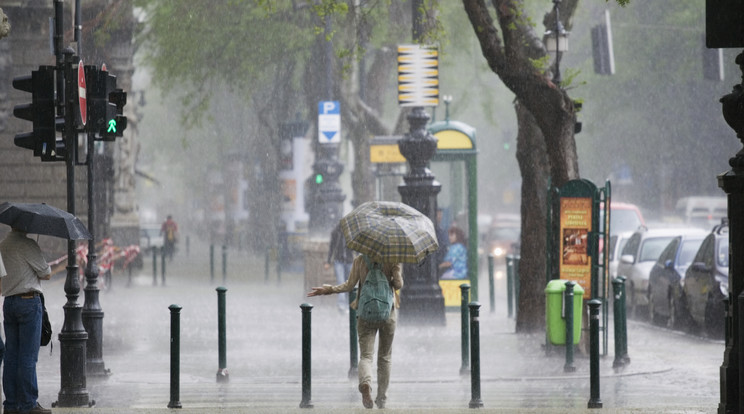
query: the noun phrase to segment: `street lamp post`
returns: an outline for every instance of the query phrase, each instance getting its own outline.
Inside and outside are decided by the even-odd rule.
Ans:
[[[744,312],[744,256],[731,253],[729,259],[729,291],[727,315],[726,319],[730,329],[726,329],[724,359],[720,368],[721,396],[718,412],[722,414],[726,413],[741,412],[742,402],[742,373],[744,373],[744,360],[741,347],[744,340],[744,327],[742,321]],[[732,170],[721,174],[717,177],[719,187],[727,193],[728,201],[729,238],[730,252],[737,252],[744,244],[744,149],[728,160]],[[735,58],[742,72],[742,83],[734,86],[734,91],[720,99],[724,119],[736,133],[738,138],[744,143],[744,51]]]
[[[82,323],[81,312],[82,308],[78,303],[80,288],[78,280],[74,240],[69,240],[68,245],[68,259],[67,272],[64,288],[67,299],[64,309],[64,322],[59,336],[60,346],[60,354],[61,389],[59,392],[57,405],[61,407],[85,406],[89,404],[89,396],[86,386],[86,345],[88,337]],[[73,80],[77,78],[72,73],[73,56],[74,52],[71,48],[66,48],[63,52],[64,82],[63,95],[64,100],[65,130],[64,136],[66,153],[65,157],[67,170],[67,210],[73,215],[75,210],[74,175],[75,162],[74,157],[77,138],[73,117],[74,109],[73,95],[71,92],[75,86]]]
[[[426,167],[437,150],[437,140],[426,128],[430,117],[422,106],[414,106],[407,118],[409,125],[409,131],[399,142],[400,153],[406,158],[410,169],[404,177],[404,183],[397,187],[403,203],[411,206],[431,219],[436,224],[437,196],[441,189],[441,184],[435,180],[435,175]],[[406,284],[401,292],[401,321],[437,325],[445,325],[444,300],[438,281],[437,263],[433,256],[429,256],[420,264],[404,264],[403,269],[406,279]],[[412,5],[412,33],[414,42],[418,43],[424,36],[423,17],[423,0],[413,0]]]
[[[560,64],[562,53],[568,50],[568,33],[565,29],[560,19],[559,8],[560,0],[553,0],[553,10],[555,17],[555,23],[554,30],[547,30],[543,38],[543,42],[549,52],[554,52],[556,55],[556,59],[554,67],[553,81],[556,85],[560,86],[561,81]]]
[[[399,148],[409,165],[409,170],[398,190],[404,203],[413,207],[436,223],[437,195],[441,189],[441,184],[435,180],[435,176],[426,166],[436,151],[437,139],[425,128],[430,118],[423,107],[414,107],[407,118],[411,129],[399,142]],[[444,299],[438,281],[437,263],[433,256],[429,256],[420,264],[404,264],[403,272],[406,276],[406,283],[401,292],[401,320],[440,325],[445,324],[444,311]]]
[[[99,299],[98,276],[99,272],[95,244],[95,223],[94,176],[95,145],[93,132],[87,135],[87,179],[88,201],[88,220],[91,237],[88,244],[88,261],[85,274],[87,284],[84,289],[84,302],[82,312],[82,321],[86,331],[89,335],[86,347],[86,372],[91,375],[104,376],[109,375],[110,371],[106,369],[102,356],[103,324],[104,313],[101,307]]]

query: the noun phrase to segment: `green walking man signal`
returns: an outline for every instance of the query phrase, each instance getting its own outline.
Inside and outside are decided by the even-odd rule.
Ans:
[[[117,131],[116,126],[116,121],[115,119],[111,119],[110,121],[109,119],[107,133],[114,134],[116,134]]]

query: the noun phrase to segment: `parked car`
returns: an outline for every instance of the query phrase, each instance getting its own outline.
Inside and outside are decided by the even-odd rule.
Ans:
[[[648,302],[649,319],[654,323],[666,322],[669,328],[679,328],[679,322],[685,318],[681,315],[680,300],[682,293],[683,278],[687,269],[692,262],[707,233],[700,229],[692,228],[690,231],[676,237],[667,245],[652,268],[649,275]]]
[[[690,318],[691,328],[702,328],[708,335],[719,338],[724,336],[725,309],[723,300],[729,296],[728,268],[729,264],[729,239],[727,219],[722,219],[721,224],[715,227],[703,241],[691,264],[686,271],[684,278],[682,302]]]
[[[648,302],[648,282],[651,269],[663,250],[673,238],[689,230],[689,228],[660,228],[648,229],[643,228],[634,232],[623,248],[617,270],[617,274],[626,278],[626,282],[627,301],[626,306],[630,308],[629,316],[640,317],[639,308],[647,308]]]
[[[639,208],[634,204],[612,201],[610,205],[610,234],[617,234],[625,232],[632,232],[637,230],[641,227],[645,226],[645,221]]]
[[[677,203],[675,209],[677,215],[687,224],[700,227],[706,230],[708,230],[721,223],[721,219],[727,216],[728,212],[727,207],[727,197],[723,196],[693,196],[681,198]]]
[[[157,224],[145,224],[140,226],[140,251],[142,255],[152,254],[153,248],[161,249],[164,244],[164,238],[161,232],[161,225]]]

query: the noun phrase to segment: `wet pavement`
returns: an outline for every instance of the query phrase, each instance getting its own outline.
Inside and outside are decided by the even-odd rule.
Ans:
[[[133,273],[130,287],[126,272],[116,272],[111,289],[100,292],[100,302],[105,314],[103,358],[109,377],[87,377],[87,390],[93,407],[54,407],[54,413],[167,413],[170,400],[170,304],[181,305],[180,409],[181,413],[264,413],[309,412],[299,407],[302,397],[301,366],[301,303],[312,303],[312,411],[342,413],[363,411],[355,375],[350,379],[348,316],[337,311],[334,298],[305,298],[303,274],[285,271],[278,281],[273,265],[267,281],[262,257],[250,257],[246,252],[228,251],[227,279],[222,279],[221,256],[216,256],[214,281],[210,278],[208,246],[179,253],[167,267],[165,287],[158,269],[157,286],[153,286],[152,262],[146,258],[143,269]],[[545,354],[545,335],[515,335],[513,319],[507,317],[504,278],[496,280],[496,307],[489,310],[487,273],[480,278],[481,398],[484,406],[479,411],[499,413],[716,413],[719,401],[719,373],[724,347],[724,341],[695,337],[635,321],[628,322],[628,353],[632,362],[621,371],[613,371],[614,350],[611,316],[608,354],[600,360],[600,397],[603,409],[587,409],[590,393],[589,357],[575,353],[576,372],[564,373],[565,351]],[[468,406],[472,398],[470,374],[462,376],[460,316],[459,310],[446,313],[446,326],[422,327],[399,323],[393,349],[393,363],[387,413],[473,412]],[[58,277],[44,284],[47,304],[55,333],[52,354],[48,346],[40,351],[38,370],[41,404],[48,408],[56,402],[60,387],[60,346],[56,337],[63,323],[64,279]],[[227,286],[227,365],[230,381],[218,383],[217,286]]]

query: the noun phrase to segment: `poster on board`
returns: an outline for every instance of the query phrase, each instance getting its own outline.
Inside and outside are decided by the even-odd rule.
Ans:
[[[561,197],[560,202],[560,249],[561,255],[559,263],[559,273],[561,279],[574,281],[584,289],[584,298],[588,300],[591,296],[591,257],[589,253],[589,235],[592,230],[592,197]]]

